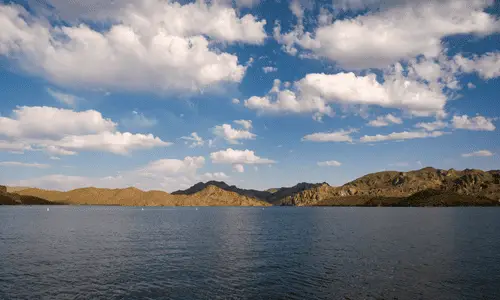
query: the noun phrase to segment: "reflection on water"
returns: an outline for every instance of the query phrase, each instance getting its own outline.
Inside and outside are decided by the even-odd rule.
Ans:
[[[495,299],[500,293],[500,221],[500,210],[496,208],[308,208],[276,207],[264,209],[257,208],[150,208],[92,207],[51,207],[50,212],[43,207],[2,207],[0,213],[0,299],[229,299]]]

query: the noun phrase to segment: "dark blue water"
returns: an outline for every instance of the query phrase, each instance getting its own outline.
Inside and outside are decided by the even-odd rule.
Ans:
[[[50,207],[50,212],[44,207],[1,207],[0,212],[0,299],[455,299],[500,299],[500,208],[265,208],[144,208],[96,207]]]

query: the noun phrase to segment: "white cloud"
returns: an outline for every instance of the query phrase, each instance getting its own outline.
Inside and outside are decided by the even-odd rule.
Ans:
[[[78,154],[74,151],[67,150],[54,145],[45,145],[44,150],[45,151],[50,154],[55,155],[63,155],[65,156],[70,155],[74,155]]]
[[[267,35],[264,30],[265,20],[260,21],[250,14],[239,17],[235,9],[215,4],[207,4],[200,1],[183,5],[173,2],[166,2],[158,0],[144,0],[118,4],[116,9],[111,8],[101,16],[112,26],[100,32],[81,22],[84,18],[80,17],[79,26],[52,26],[50,22],[32,15],[18,5],[0,5],[0,25],[3,34],[0,38],[0,54],[12,59],[19,63],[24,70],[43,77],[56,84],[77,87],[96,87],[100,88],[166,92],[177,91],[193,91],[226,82],[240,82],[247,68],[239,64],[237,56],[213,49],[211,42],[216,41],[261,44]]]
[[[236,98],[233,98],[232,101],[233,104],[239,104],[240,102],[240,100]]]
[[[212,173],[206,173],[202,174],[199,178],[203,181],[208,180],[224,180],[230,178],[230,177],[223,172],[216,172]]]
[[[452,126],[457,129],[463,129],[477,131],[494,131],[496,128],[492,121],[494,119],[484,117],[482,116],[470,117],[466,115],[460,116],[453,116],[452,122]]]
[[[307,135],[302,138],[302,141],[321,142],[352,142],[353,140],[350,134],[357,131],[358,130],[352,129],[348,130],[341,130],[333,132],[325,132],[315,133]]]
[[[234,123],[239,125],[243,127],[243,128],[247,130],[251,129],[253,125],[252,126],[252,121],[250,120],[235,120]]]
[[[158,122],[155,118],[150,118],[146,117],[143,113],[140,113],[136,111],[132,111],[132,116],[128,117],[122,119],[120,123],[126,127],[129,128],[147,128],[155,126]]]
[[[52,156],[48,159],[55,160],[60,160],[60,158],[55,156]]]
[[[0,117],[0,128],[2,128],[0,135],[11,137],[28,138],[59,138],[69,134],[89,134],[115,130],[116,124],[110,120],[102,117],[101,113],[94,110],[90,110],[78,112],[72,110],[49,107],[32,107],[22,106],[14,110],[12,118]]]
[[[56,142],[55,141],[56,146],[66,149],[73,150],[84,150],[105,151],[117,154],[125,155],[134,150],[149,149],[156,147],[163,147],[171,145],[171,143],[162,141],[161,139],[150,134],[134,134],[127,132],[123,133],[119,132],[102,132],[102,133],[91,135],[67,136]]]
[[[375,120],[371,120],[368,124],[369,126],[376,127],[381,127],[388,126],[391,124],[401,124],[403,123],[402,119],[392,115],[393,114],[386,114],[388,115],[377,117]]]
[[[33,150],[30,144],[24,143],[21,141],[18,142],[14,141],[10,141],[0,140],[0,151],[8,151],[18,153],[24,153],[24,151],[26,151]]]
[[[77,102],[82,100],[82,98],[69,94],[54,90],[50,88],[46,88],[47,92],[55,99],[59,102],[66,105],[70,107],[74,107],[76,106]]]
[[[418,123],[413,127],[425,129],[427,131],[434,131],[438,129],[446,128],[448,125],[447,123],[439,120],[432,122],[422,122]]]
[[[474,83],[469,82],[467,85],[468,89],[472,89],[476,88],[476,85],[472,84]]]
[[[0,148],[16,148],[15,151],[35,149],[40,149],[52,155],[75,155],[77,150],[88,150],[105,151],[117,154],[127,154],[133,150],[167,146],[171,144],[149,134],[134,134],[127,132],[116,132],[116,123],[103,117],[99,112],[92,110],[77,112],[72,110],[49,107],[25,107],[14,109],[12,118],[0,117],[0,134],[11,139],[0,144]]]
[[[266,73],[276,72],[279,70],[275,67],[270,66],[266,66],[262,68],[263,72]]]
[[[186,144],[190,142],[191,142],[190,146],[189,146],[190,148],[201,147],[205,144],[205,141],[195,132],[193,132],[189,135],[191,136],[184,136],[180,138],[186,141]]]
[[[335,167],[343,165],[341,163],[335,160],[332,160],[328,161],[318,162],[317,165],[323,167],[330,167],[335,166]]]
[[[487,157],[495,155],[490,151],[488,150],[480,150],[470,153],[462,154],[462,157]]]
[[[314,73],[308,74],[294,84],[295,89],[280,89],[280,82],[276,81],[269,93],[263,97],[253,96],[245,101],[245,107],[260,112],[277,113],[281,112],[302,113],[313,113],[331,116],[333,111],[329,104],[335,103],[345,105],[372,105],[390,108],[396,108],[404,110],[416,115],[442,115],[447,99],[439,87],[432,87],[424,83],[405,77],[402,66],[398,64],[384,74],[384,83],[378,83],[375,73],[364,76],[358,76],[353,73],[338,73],[334,74]]]
[[[225,139],[228,143],[233,144],[239,144],[241,139],[242,140],[251,140],[255,139],[256,135],[245,129],[239,130],[240,129],[235,129],[229,124],[221,124],[223,125],[218,125],[213,128],[213,133],[218,137]]]
[[[413,131],[409,132],[405,131],[403,132],[394,132],[390,134],[384,135],[378,134],[374,136],[370,136],[366,135],[360,138],[360,142],[366,143],[393,140],[421,139],[422,138],[437,137],[441,136],[446,133],[439,131],[430,132],[422,131]]]
[[[463,57],[462,55],[456,55],[454,58],[454,62],[464,73],[470,73],[477,72],[481,78],[486,79],[490,79],[500,77],[500,52],[491,52],[485,54],[481,56],[474,56],[470,58]]]
[[[183,160],[173,159],[162,159],[154,161],[148,164],[145,168],[141,169],[141,172],[158,174],[165,175],[163,176],[169,175],[185,173],[196,173],[196,170],[204,166],[205,158],[201,156],[197,157],[191,157],[187,156]]]
[[[384,68],[398,61],[410,59],[422,54],[428,57],[436,57],[442,50],[442,38],[452,35],[461,34],[475,34],[480,35],[489,34],[499,30],[499,23],[494,16],[483,11],[489,1],[477,0],[447,0],[443,1],[414,1],[392,6],[373,13],[369,13],[349,19],[337,19],[333,23],[320,26],[313,33],[304,32],[300,22],[292,31],[285,34],[280,33],[281,29],[276,26],[274,35],[287,51],[293,54],[297,53],[297,46],[311,51],[317,56],[325,57],[335,61],[345,68],[355,69],[376,68]]]
[[[248,150],[234,150],[231,148],[230,148],[216,152],[212,152],[210,155],[212,162],[218,164],[272,164],[276,162],[266,158],[262,158],[256,155],[254,151]]]
[[[243,173],[244,171],[244,166],[241,164],[235,164],[232,166],[234,171],[239,173]]]
[[[46,164],[32,163],[27,163],[11,161],[3,161],[5,162],[0,162],[0,166],[4,166],[23,167],[42,168],[47,168],[51,166]]]

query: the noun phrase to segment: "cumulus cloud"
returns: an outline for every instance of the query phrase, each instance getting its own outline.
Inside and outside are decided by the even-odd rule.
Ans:
[[[120,132],[116,131],[117,124],[109,119],[105,119],[99,111],[91,110],[78,112],[72,110],[49,107],[30,107],[22,106],[13,111],[12,117],[0,117],[0,136],[5,136],[11,141],[4,141],[0,148],[14,148],[18,150],[26,150],[41,149],[52,155],[75,155],[78,150],[104,151],[122,155],[134,150],[168,146],[172,143],[165,142],[151,134],[134,134],[127,132]]]
[[[0,117],[0,128],[2,128],[1,135],[11,137],[34,138],[59,138],[69,134],[91,134],[106,131],[114,131],[117,125],[112,120],[103,118],[100,112],[93,110],[78,112],[72,110],[49,107],[31,107],[23,106],[15,109],[11,118],[5,117]]]
[[[449,125],[447,123],[439,120],[432,122],[422,122],[418,123],[413,127],[424,129],[428,131],[434,131],[440,129],[445,128]]]
[[[239,104],[240,102],[240,100],[236,98],[233,98],[232,101],[233,104]]]
[[[403,123],[402,119],[392,115],[393,114],[386,114],[388,115],[377,117],[375,120],[371,120],[368,124],[369,126],[376,127],[381,127],[388,126],[391,124],[401,124]]]
[[[21,141],[17,142],[18,141],[10,141],[0,140],[0,151],[7,151],[17,153],[24,153],[24,151],[34,150],[33,149],[30,145]]]
[[[300,80],[294,83],[294,89],[281,88],[281,82],[276,80],[271,90],[264,97],[253,96],[245,101],[245,107],[259,112],[276,113],[309,113],[332,116],[334,112],[330,104],[351,105],[370,105],[388,108],[398,108],[418,116],[433,115],[442,115],[447,98],[442,92],[441,87],[433,87],[422,82],[405,76],[403,68],[400,64],[396,64],[392,69],[385,71],[383,84],[378,81],[375,74],[368,74],[364,76],[359,76],[351,72],[347,73],[343,72],[334,74],[314,73],[308,74]]]
[[[500,77],[500,52],[490,52],[480,56],[475,55],[470,58],[467,58],[460,54],[454,57],[454,62],[458,68],[462,71],[466,73],[477,73],[481,78],[486,79],[490,79]],[[468,85],[470,89],[474,87],[473,83],[472,86]]]
[[[333,132],[323,132],[315,133],[307,135],[302,138],[302,141],[321,142],[352,142],[353,140],[351,136],[351,133],[358,131],[354,129],[349,129],[351,130],[341,130]]]
[[[253,127],[252,122],[251,120],[235,120],[234,123],[239,125],[243,127],[243,128],[248,130],[252,128]]]
[[[90,135],[67,136],[54,143],[60,148],[72,150],[85,150],[104,151],[122,155],[127,154],[131,151],[142,149],[150,149],[156,147],[163,147],[171,145],[171,143],[162,141],[161,139],[150,134],[134,134],[127,132],[123,133],[119,132],[102,132],[102,133]]]
[[[266,73],[276,72],[279,70],[275,67],[270,66],[266,66],[262,68],[263,72]]]
[[[41,168],[47,168],[51,166],[47,164],[33,163],[27,163],[12,161],[2,161],[4,162],[0,162],[0,166],[22,167]]]
[[[476,152],[462,154],[462,157],[487,157],[495,155],[490,151],[488,150],[480,150],[478,151],[474,151]]]
[[[16,4],[0,4],[0,25],[3,34],[0,38],[0,54],[18,62],[25,71],[41,76],[56,84],[81,88],[82,87],[168,92],[173,91],[194,91],[227,82],[240,82],[247,68],[239,64],[237,56],[225,52],[214,50],[211,41],[218,41],[230,43],[237,42],[256,44],[262,43],[267,35],[264,30],[265,20],[260,21],[250,14],[239,16],[235,9],[215,3],[209,4],[202,1],[184,4],[154,0],[142,0],[138,1],[126,1],[115,8],[111,6],[102,17],[112,25],[104,30],[98,31],[89,25],[80,21],[78,25],[53,25],[42,17],[33,15]]]
[[[77,96],[65,93],[49,88],[46,88],[47,92],[50,95],[59,102],[70,107],[75,107],[77,103],[77,102],[82,100],[82,98],[78,97]]]
[[[239,164],[243,165],[248,164],[272,164],[276,161],[269,159],[260,157],[256,155],[254,151],[248,150],[234,150],[231,148],[230,148],[216,152],[212,152],[210,155],[212,162],[218,164]]]
[[[252,122],[249,120],[237,120],[233,122],[243,127],[245,129],[237,129],[233,128],[230,124],[224,124],[215,126],[212,131],[215,136],[222,138],[231,144],[240,144],[240,140],[251,140],[255,139],[256,135],[248,130],[252,127]]]
[[[184,142],[187,144],[191,142],[190,146],[189,146],[190,148],[201,147],[205,144],[205,141],[196,133],[198,132],[193,132],[189,135],[191,136],[184,136],[180,138],[186,141]]]
[[[341,166],[341,163],[335,160],[329,160],[331,161],[326,161],[318,162],[317,165],[321,167],[330,167],[335,166],[333,167]]]
[[[147,173],[159,174],[164,175],[169,175],[185,173],[195,173],[199,168],[203,167],[205,162],[205,158],[201,156],[195,157],[191,157],[187,156],[183,160],[173,159],[162,159],[151,162],[145,167],[140,171]]]
[[[477,131],[494,131],[496,128],[492,121],[493,119],[482,116],[470,117],[466,115],[460,116],[453,116],[451,123],[452,123],[453,128],[459,129],[463,129]]]
[[[290,32],[283,34],[279,26],[275,27],[274,35],[278,42],[284,45],[285,50],[292,54],[298,53],[297,47],[311,51],[315,56],[328,58],[338,63],[345,68],[351,69],[384,68],[401,60],[407,60],[422,54],[428,57],[434,57],[443,51],[441,41],[444,37],[459,34],[470,34],[485,35],[498,31],[500,22],[494,16],[483,11],[491,2],[480,0],[446,0],[444,1],[409,1],[381,9],[376,12],[360,15],[353,18],[337,19],[332,23],[319,26],[314,32],[305,32],[301,22]]]
[[[234,171],[239,173],[243,173],[244,171],[244,166],[241,164],[235,164],[232,166]]]
[[[444,135],[445,133],[441,131],[426,132],[426,131],[406,131],[402,132],[394,132],[390,134],[386,135],[376,134],[378,135],[370,136],[366,135],[360,138],[360,142],[366,143],[377,142],[392,140],[398,140],[419,139],[433,137],[438,137]]]

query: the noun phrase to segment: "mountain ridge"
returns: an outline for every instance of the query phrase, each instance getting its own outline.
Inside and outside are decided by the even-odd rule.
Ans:
[[[221,181],[198,182],[190,188],[169,193],[161,191],[143,191],[134,187],[122,189],[83,188],[62,192],[33,188],[23,189],[11,194],[23,197],[29,196],[56,203],[79,205],[180,206],[285,206],[345,205],[350,206],[411,206],[500,205],[500,170],[485,171],[474,169],[457,170],[453,169],[446,170],[427,167],[422,169],[404,172],[396,171],[385,171],[367,174],[340,186],[331,186],[327,183],[312,183],[302,182],[290,187],[274,188],[263,191],[239,188]],[[4,188],[1,193],[6,194],[8,188]],[[24,204],[19,199],[18,204]]]

